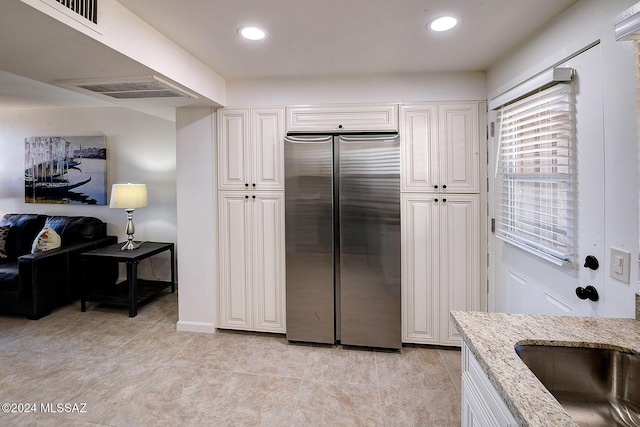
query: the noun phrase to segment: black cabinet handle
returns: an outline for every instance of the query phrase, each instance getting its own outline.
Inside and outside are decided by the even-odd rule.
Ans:
[[[245,187],[248,187],[250,185],[247,183],[245,183]]]
[[[254,183],[251,185],[254,187],[256,187],[256,184]]]
[[[248,199],[250,197],[247,195],[245,195],[245,199]]]
[[[339,127],[337,128],[342,129],[343,127],[343,125],[341,124],[337,126]]]
[[[443,203],[446,203],[447,200],[444,198],[442,199]]]
[[[254,195],[252,195],[252,198],[254,199],[257,197]]]
[[[436,199],[435,197],[434,202],[436,202],[437,204],[438,200],[437,197]]]
[[[442,188],[445,189],[447,188],[447,185],[443,185]]]
[[[434,187],[433,185],[434,189],[438,189],[438,185],[434,185]]]

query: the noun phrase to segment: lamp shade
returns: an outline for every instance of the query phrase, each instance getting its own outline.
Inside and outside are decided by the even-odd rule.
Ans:
[[[148,206],[148,197],[146,184],[133,184],[130,183],[126,184],[113,184],[112,187],[110,203],[110,208],[134,209]]]

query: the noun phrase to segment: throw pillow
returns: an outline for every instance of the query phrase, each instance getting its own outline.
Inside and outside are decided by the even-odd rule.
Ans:
[[[9,232],[10,225],[3,225],[5,226],[0,226],[0,259],[4,259],[7,258],[6,248],[6,243]]]
[[[50,227],[46,225],[38,234],[34,240],[31,253],[34,253],[53,249],[61,247],[61,239],[57,232]]]

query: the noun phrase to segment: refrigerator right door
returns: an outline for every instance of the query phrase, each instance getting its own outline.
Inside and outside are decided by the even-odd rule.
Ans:
[[[349,345],[401,349],[401,286],[400,273],[401,269],[400,190],[400,147],[397,135],[382,135],[348,136],[338,136],[338,169],[336,178],[339,195],[339,257],[337,261],[340,316],[339,338],[342,345]]]

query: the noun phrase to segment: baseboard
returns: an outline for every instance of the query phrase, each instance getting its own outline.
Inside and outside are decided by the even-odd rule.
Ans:
[[[176,331],[193,332],[205,333],[214,334],[215,332],[215,327],[213,323],[198,322],[184,321],[178,321],[176,325]]]

